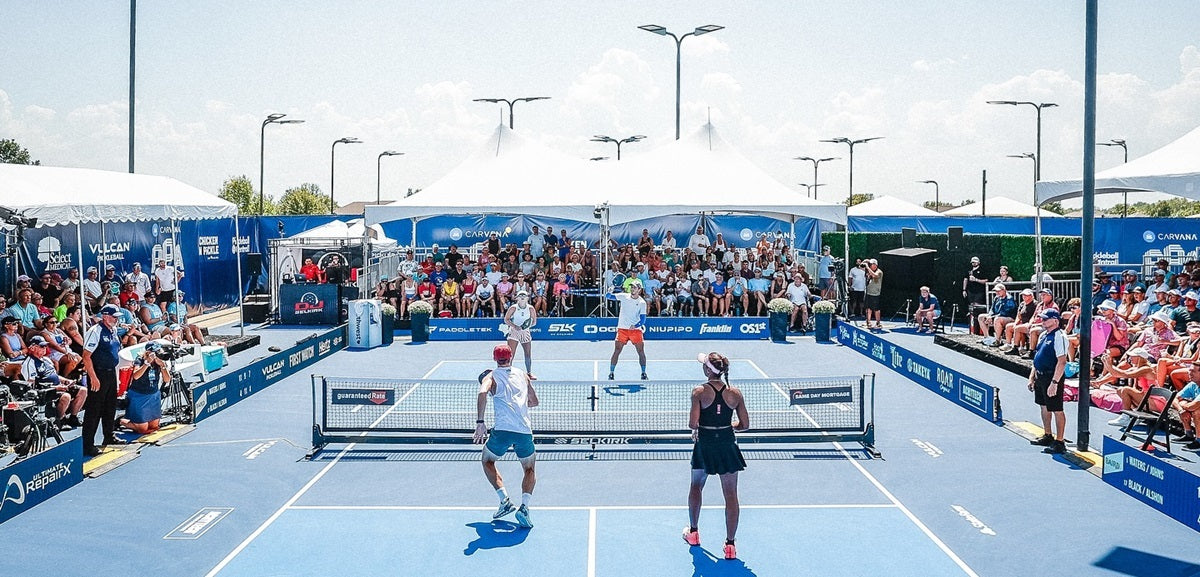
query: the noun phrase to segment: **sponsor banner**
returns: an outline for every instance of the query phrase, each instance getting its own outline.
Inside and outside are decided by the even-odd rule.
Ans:
[[[1159,458],[1153,454],[1128,445],[1112,437],[1105,436],[1103,440],[1103,466],[1102,477],[1105,482],[1194,530],[1200,531],[1200,477]]]
[[[195,386],[192,391],[195,415],[194,422],[198,422],[213,415],[312,364],[345,347],[345,326],[340,326],[285,350],[259,360],[247,366],[210,381]]]
[[[645,339],[652,340],[718,339],[764,339],[770,337],[766,318],[757,317],[735,318],[668,318],[648,318]],[[530,331],[535,340],[602,340],[615,338],[617,318],[568,317],[556,318],[540,318]],[[500,330],[501,318],[475,319],[453,319],[431,318],[429,322],[429,339],[443,341],[466,340],[485,340],[502,341],[507,338]]]
[[[997,389],[896,345],[846,322],[839,322],[836,333],[839,342],[871,358],[961,407],[990,421],[998,423],[1002,422]]]
[[[839,386],[837,387],[817,387],[805,389],[789,389],[790,405],[803,405],[837,403],[851,403],[853,399],[851,386]]]
[[[0,495],[0,524],[81,482],[83,478],[82,465],[83,459],[82,438],[76,437],[0,470],[0,482],[3,486],[3,491]]]
[[[370,390],[354,389],[331,389],[331,400],[332,404],[370,405],[391,405],[395,404],[395,391],[391,389]]]
[[[338,286],[328,284],[284,284],[279,286],[279,302],[280,322],[285,325],[310,324],[336,325],[338,318]]]

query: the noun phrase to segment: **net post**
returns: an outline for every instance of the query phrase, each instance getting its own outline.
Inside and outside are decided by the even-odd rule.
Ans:
[[[324,421],[324,377],[313,373],[311,376],[313,411],[312,434],[312,450],[309,454],[309,459],[324,447],[325,443],[324,436],[322,432],[322,425]]]

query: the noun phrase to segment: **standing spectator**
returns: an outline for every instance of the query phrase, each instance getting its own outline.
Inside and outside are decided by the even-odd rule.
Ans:
[[[548,260],[557,254],[559,241],[558,236],[554,234],[552,226],[546,226],[546,233],[543,237],[543,247],[544,251],[543,256],[546,256]]]
[[[696,229],[696,233],[689,238],[688,248],[695,253],[702,255],[706,255],[711,245],[711,241],[704,232],[703,226],[698,226]]]
[[[491,255],[499,255],[501,247],[498,233],[493,231],[489,235],[489,237],[485,244],[486,247]]]
[[[1062,382],[1067,358],[1067,348],[1065,336],[1059,329],[1060,316],[1058,311],[1052,309],[1042,312],[1039,319],[1045,332],[1036,347],[1033,365],[1028,382],[1029,391],[1034,392],[1035,403],[1040,406],[1044,434],[1030,444],[1046,447],[1042,452],[1054,454],[1062,454],[1066,451],[1064,439],[1066,420],[1063,410]],[[1051,428],[1052,420],[1054,425],[1053,433]]]
[[[786,298],[794,305],[789,320],[789,327],[793,330],[797,330],[802,334],[806,334],[808,323],[808,316],[809,302],[811,299],[811,294],[803,277],[800,273],[793,274],[793,283],[787,286],[785,290]],[[798,315],[800,318],[800,325],[797,326],[795,322]]]
[[[971,267],[962,282],[963,287],[962,296],[967,299],[968,307],[973,309],[977,305],[984,305],[986,301],[987,280],[980,266],[980,258],[973,256],[970,261]]]
[[[932,294],[928,286],[921,286],[918,301],[918,308],[915,314],[914,320],[917,328],[916,333],[923,333],[927,324],[929,334],[935,333],[937,319],[941,313],[940,304],[936,296]]]
[[[168,268],[166,259],[159,259],[157,266],[154,271],[154,277],[156,300],[157,303],[169,303],[174,301],[177,286],[182,274],[173,266]]]
[[[997,283],[994,288],[996,295],[992,302],[991,313],[979,316],[979,323],[983,338],[988,338],[988,334],[994,326],[994,341],[992,346],[997,347],[1002,346],[1005,327],[1015,319],[1017,308],[1017,302],[1008,294],[1005,284]]]
[[[878,266],[878,261],[875,259],[867,259],[867,267],[864,271],[867,279],[865,295],[866,322],[869,329],[873,312],[876,322],[874,327],[878,330],[882,330],[880,303],[883,279],[883,272]]]
[[[821,297],[826,300],[831,300],[835,296],[833,271],[834,267],[834,260],[831,254],[831,248],[827,245],[822,247],[822,254],[818,263],[817,269],[819,283],[818,287],[821,292]]]
[[[545,239],[539,231],[538,225],[532,225],[530,234],[526,242],[528,245],[530,253],[534,257],[541,256],[544,254],[545,244]]]
[[[458,251],[458,248],[456,244],[451,244],[449,247],[449,252],[445,255],[444,259],[448,269],[452,270],[456,269],[456,265],[464,261],[464,255]]]
[[[1010,283],[1014,282],[1013,278],[1009,272],[1008,267],[1004,265],[1000,266],[1000,267],[998,276],[994,279],[993,283]]]
[[[329,258],[329,263],[324,270],[324,276],[325,280],[328,284],[341,285],[345,283],[349,280],[349,270],[342,262],[340,255],[334,254]]]
[[[672,231],[668,230],[665,236],[661,242],[661,246],[664,252],[671,252],[675,251],[678,247]]]
[[[855,316],[865,316],[864,306],[867,283],[866,270],[867,264],[860,259],[856,259],[856,265],[848,271],[849,281],[850,286],[848,287],[849,299],[848,315]]]
[[[134,283],[134,290],[139,301],[144,301],[152,289],[151,281],[148,275],[142,271],[141,263],[135,262],[133,265],[133,270],[126,276],[125,281]]]
[[[100,322],[87,330],[83,362],[90,388],[85,407],[85,416],[83,428],[84,455],[95,456],[101,453],[95,444],[95,434],[98,427],[102,429],[104,445],[122,445],[126,443],[115,436],[115,416],[117,396],[117,367],[120,342],[114,330],[118,320],[119,308],[114,305],[106,305],[99,310]]]

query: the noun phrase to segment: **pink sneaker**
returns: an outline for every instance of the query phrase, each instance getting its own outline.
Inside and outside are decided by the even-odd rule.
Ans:
[[[735,544],[727,542],[724,546],[724,558],[727,560],[733,560],[737,558],[736,548]]]
[[[682,535],[683,540],[691,546],[700,546],[700,539],[698,530],[694,531],[689,527],[685,527],[683,530]]]

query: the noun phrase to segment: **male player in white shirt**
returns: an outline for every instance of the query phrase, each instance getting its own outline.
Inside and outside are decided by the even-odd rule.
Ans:
[[[473,440],[474,444],[485,444],[482,453],[482,463],[485,475],[496,491],[501,503],[492,519],[498,519],[515,511],[518,524],[526,529],[533,526],[528,508],[536,481],[535,468],[536,456],[528,409],[538,405],[538,399],[532,384],[533,376],[519,369],[511,367],[512,351],[506,344],[494,346],[493,356],[498,368],[481,374],[477,405],[477,417]],[[495,463],[512,447],[523,469],[521,504],[519,508],[511,502]],[[484,418],[489,396],[493,399],[493,427],[489,436]]]
[[[613,380],[616,365],[622,350],[626,343],[632,342],[638,352],[642,380],[647,380],[646,367],[647,363],[644,349],[643,336],[647,314],[647,306],[643,296],[644,290],[641,281],[635,280],[629,284],[628,293],[609,293],[605,295],[608,300],[615,300],[620,303],[614,351],[610,360],[610,371],[608,375],[608,380]]]

